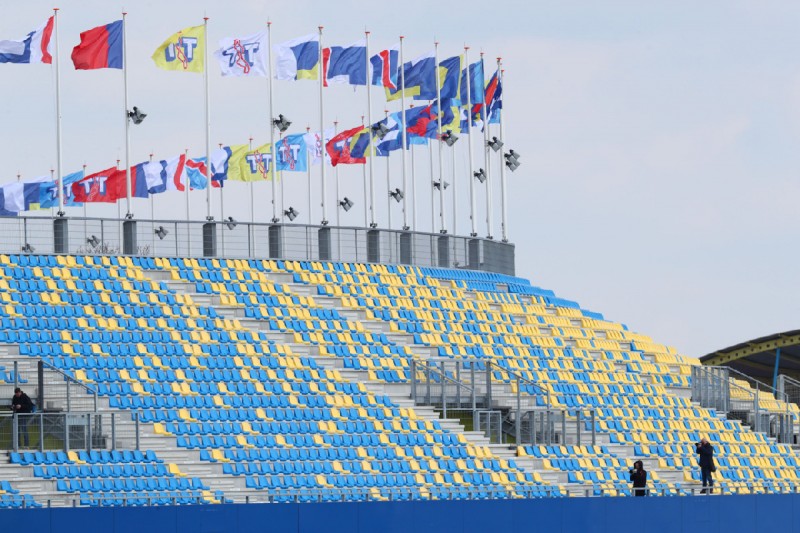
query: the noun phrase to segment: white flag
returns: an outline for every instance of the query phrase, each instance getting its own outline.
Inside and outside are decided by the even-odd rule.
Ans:
[[[323,153],[325,154],[325,158],[327,166],[331,166],[330,156],[324,148],[324,145],[328,143],[335,135],[335,131],[334,128],[327,128],[324,132],[324,144],[321,140],[320,132],[312,132],[305,134],[305,141],[312,164],[319,164],[321,158]]]
[[[256,34],[241,38],[227,37],[220,41],[220,48],[213,54],[218,59],[223,76],[267,76],[268,55],[267,36],[266,31]]]

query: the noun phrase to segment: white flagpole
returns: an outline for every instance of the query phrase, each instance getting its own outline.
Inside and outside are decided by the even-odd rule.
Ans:
[[[225,220],[224,217],[224,192],[223,187],[220,187],[220,210],[221,220]],[[210,157],[207,161],[208,172],[211,172],[211,162]],[[211,180],[209,180],[206,186],[210,189],[212,185]],[[222,149],[223,143],[218,143],[219,149]],[[224,232],[223,234],[223,250],[224,248]],[[251,189],[251,198],[252,196],[252,187]],[[254,182],[250,182],[251,185]]]
[[[411,159],[411,200],[412,222],[412,229],[417,232],[418,229],[418,223],[417,194],[415,164],[414,145],[410,145]],[[403,134],[406,141],[406,133],[404,128]],[[409,109],[413,108],[413,104],[409,104]],[[405,113],[404,109],[403,113]]]
[[[443,109],[443,105],[441,99],[441,84],[438,57],[438,40],[435,44],[435,58],[436,74],[437,96],[438,105],[437,122],[438,156],[440,191],[440,233],[445,234],[447,233],[445,213],[445,192],[443,172],[443,159],[441,135],[442,135],[442,125],[441,120]]]
[[[486,181],[485,179],[486,193],[486,212],[487,234],[487,239],[493,239],[493,203],[491,174],[490,163],[490,147],[488,146],[489,136],[488,113],[486,112],[485,91],[485,73],[482,82],[484,85],[483,91],[484,95],[483,101],[481,104],[481,113],[483,122],[484,142],[483,141]],[[480,53],[482,70],[483,72],[483,52]]]
[[[57,155],[56,170],[57,174],[58,216],[61,217],[65,216],[64,203],[62,169],[62,153],[61,130],[60,84],[60,73],[58,25],[58,16],[59,8],[54,8],[54,34],[55,44],[53,61],[55,65],[56,89],[56,127]]]
[[[314,225],[313,216],[312,183],[312,178],[311,165],[307,163],[307,178],[308,200],[308,220],[309,225]],[[307,126],[307,135],[310,131],[310,126]],[[320,134],[324,137],[322,133]],[[324,141],[323,144],[324,147]],[[324,159],[323,162],[324,165]]]
[[[186,219],[188,223],[190,220],[190,188],[187,183],[184,183],[186,202]],[[188,148],[185,148],[184,155],[185,159],[189,158],[188,157]]]
[[[375,201],[374,178],[373,159],[374,155],[373,140],[373,134],[371,130],[372,124],[371,97],[370,76],[369,77],[370,65],[369,40],[370,31],[365,31],[366,41],[366,81],[365,86],[367,97],[367,127],[371,129],[368,131],[369,139],[369,153],[367,153],[369,169],[369,227],[373,228],[377,227],[375,215]]]
[[[373,227],[369,221],[371,216],[372,206],[370,203],[370,199],[369,186],[367,176],[367,166],[365,163],[362,167],[362,178],[364,193],[364,227]],[[364,125],[364,115],[361,116],[362,128]],[[340,201],[337,191],[337,202]]]
[[[474,178],[473,174],[474,170],[472,138],[471,137],[472,122],[471,111],[471,85],[468,54],[469,47],[465,45],[466,81],[466,87],[467,93],[466,98],[467,120],[467,136],[469,160],[469,168],[468,172],[470,201],[470,215],[471,229],[470,236],[477,237],[476,219],[475,215],[476,205],[474,185]]]
[[[205,134],[206,162],[207,160],[206,171],[207,184],[206,191],[207,213],[206,220],[213,221],[211,192],[210,151],[211,122],[209,88],[208,48],[209,43],[208,36],[208,17],[204,17],[204,39],[205,43],[204,58],[205,103],[205,117],[206,121]],[[188,178],[185,186],[189,191],[190,187]]]
[[[435,213],[436,195],[434,168],[434,164],[433,145],[428,141],[429,150],[430,182],[429,186],[431,186],[430,192],[431,206],[431,233],[436,233],[435,223],[436,219]],[[442,185],[440,182],[440,188]]]
[[[251,181],[249,185],[250,191],[250,216],[251,222],[255,222],[255,218],[254,195],[255,191],[254,190],[254,182]],[[252,145],[253,139],[252,134],[249,138],[249,146],[248,150],[252,152]]]
[[[126,20],[127,12],[122,12],[122,37],[123,59],[124,107],[125,129],[125,156],[126,178],[126,205],[127,207],[126,218],[130,220],[133,216],[131,211],[132,195],[132,188],[130,166],[130,119],[128,116],[128,92],[127,69],[127,61]]]
[[[341,197],[340,194],[340,184],[339,167],[338,165],[334,168],[335,178],[335,190],[336,197],[338,202]],[[336,217],[336,225],[340,227],[340,210],[337,204]],[[338,132],[338,119],[334,123],[334,137]],[[341,257],[341,244],[339,240],[339,257]]]
[[[508,242],[507,207],[507,196],[505,166],[504,158],[502,150],[500,152],[500,176],[501,198],[501,234],[502,242]],[[499,119],[500,140],[505,143],[503,121],[503,109],[498,109]],[[503,82],[504,72],[502,68],[502,60],[498,57],[497,62],[497,66],[499,73],[499,82],[502,86]]]
[[[403,221],[403,225],[402,229],[405,231],[409,230],[407,202],[408,194],[408,185],[406,167],[406,148],[407,150],[406,127],[405,95],[404,93],[405,87],[404,64],[403,46],[404,36],[401,35],[399,48],[400,70],[401,111],[401,128],[402,160],[402,179],[404,196],[402,205]],[[413,151],[412,153],[412,173],[413,171]]]
[[[392,229],[392,203],[393,197],[389,194],[387,194],[387,198],[388,202],[387,207],[387,217],[388,215],[387,229]],[[389,156],[387,153],[386,160],[386,179],[387,189],[389,193],[392,191],[390,175],[390,163]],[[385,117],[387,120],[387,128],[388,126],[388,117],[389,113],[388,109],[385,109]]]
[[[326,190],[325,163],[324,156],[325,152],[324,125],[324,116],[323,93],[324,82],[323,63],[323,46],[322,42],[323,26],[319,26],[319,64],[318,68],[319,76],[320,110],[320,134],[322,138],[322,143],[323,157],[321,163],[321,197],[322,216],[321,225],[328,225],[326,206]]]
[[[271,189],[272,195],[272,218],[271,220],[273,224],[280,222],[277,211],[277,196],[276,169],[275,160],[276,153],[274,137],[275,126],[273,122],[274,118],[273,109],[274,98],[273,97],[273,54],[271,42],[271,21],[267,21],[268,30],[269,68],[268,79],[269,107],[268,111],[269,115],[270,143],[271,160],[270,163]],[[281,184],[281,195],[283,195],[283,184]]]
[[[154,220],[154,196],[156,195],[150,194],[149,195],[150,201],[151,221]],[[153,155],[152,151],[149,155],[149,162],[152,162],[154,153]],[[84,169],[84,176],[85,174],[85,167]]]

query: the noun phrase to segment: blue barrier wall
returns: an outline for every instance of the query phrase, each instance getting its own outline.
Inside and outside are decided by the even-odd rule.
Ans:
[[[212,533],[218,532],[387,533],[397,532],[480,533],[503,531],[582,532],[617,532],[621,531],[710,533],[715,532],[800,532],[800,495],[754,495],[742,496],[622,498],[595,498],[470,501],[294,504],[230,504],[226,505],[137,508],[129,507],[90,509],[85,508],[10,510],[0,510],[0,531],[32,533],[55,533],[99,531],[114,533]]]

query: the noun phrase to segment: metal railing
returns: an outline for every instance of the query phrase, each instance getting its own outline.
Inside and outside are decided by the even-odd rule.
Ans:
[[[754,431],[764,433],[782,443],[792,443],[795,423],[794,416],[789,409],[789,399],[787,395],[729,367],[709,366],[692,366],[692,400],[697,401],[701,406],[714,409],[725,414],[731,419],[736,419],[750,426]],[[783,408],[769,410],[764,404],[768,401],[766,397],[784,402]],[[734,382],[734,378],[746,382],[751,388],[744,387]]]
[[[31,413],[0,413],[0,448],[18,451],[25,449],[43,451],[98,450],[113,450],[117,449],[138,450],[141,437],[141,431],[138,411],[95,411],[91,412],[71,411],[45,411]]]
[[[0,405],[9,405],[15,388],[19,387],[31,398],[38,411],[96,411],[98,407],[98,398],[97,393],[92,387],[77,380],[62,370],[43,360],[30,357],[13,360],[12,364],[14,380],[10,383],[0,383]]]
[[[11,254],[29,253],[44,254],[129,255],[160,257],[217,257],[384,263],[396,263],[489,271],[514,275],[514,244],[484,238],[414,231],[357,227],[307,225],[290,223],[273,224],[233,221],[128,220],[123,219],[70,217],[57,219],[39,216],[0,217],[0,231],[5,237],[0,244],[0,253]]]

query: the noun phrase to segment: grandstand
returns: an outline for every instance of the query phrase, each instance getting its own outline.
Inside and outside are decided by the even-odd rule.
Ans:
[[[15,386],[22,386],[39,405],[26,424],[31,446],[19,448],[19,420],[0,416],[1,473],[0,504],[5,507],[174,505],[199,503],[515,499],[629,495],[628,469],[636,458],[645,462],[653,495],[693,495],[700,489],[693,444],[705,435],[717,446],[718,494],[793,492],[797,491],[796,405],[769,398],[743,381],[708,379],[699,362],[518,277],[472,270],[356,262],[97,255],[0,255],[0,397],[7,398]],[[721,383],[730,392],[724,408],[716,403]],[[755,412],[747,411],[753,394],[762,399]]]

